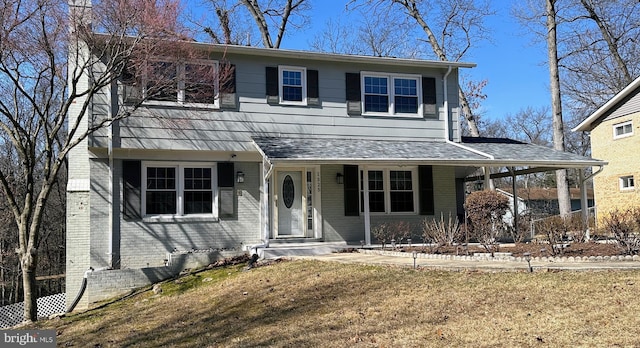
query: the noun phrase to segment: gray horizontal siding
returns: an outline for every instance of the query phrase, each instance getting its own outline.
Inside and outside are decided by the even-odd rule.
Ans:
[[[297,65],[296,61],[280,60],[264,60],[259,63],[245,58],[229,56],[229,60],[236,64],[236,77],[239,106],[238,111],[228,111],[193,109],[178,107],[149,106],[136,111],[134,115],[120,122],[120,130],[116,137],[122,148],[164,149],[168,148],[210,150],[236,150],[228,147],[219,148],[220,143],[229,141],[250,142],[251,136],[279,136],[302,137],[310,135],[321,137],[369,137],[390,139],[430,139],[443,137],[444,123],[438,119],[365,116],[349,116],[346,111],[345,92],[345,72],[372,71],[417,74],[442,79],[444,70],[421,70],[411,67],[366,65],[357,67],[342,63],[329,64],[324,62],[306,64],[307,69],[317,69],[319,73],[319,97],[321,105],[312,107],[298,106],[270,105],[266,103],[265,90],[265,66],[288,65]],[[449,104],[453,111],[457,106],[456,71],[449,76]],[[93,136],[92,147],[106,147],[106,132],[102,131]],[[97,101],[94,111],[99,114],[108,112],[108,100]],[[436,83],[438,105],[444,101],[441,79]],[[457,122],[453,121],[450,127],[454,140],[457,136]],[[443,120],[445,110],[439,110],[438,115]]]
[[[621,104],[617,105],[613,110],[609,111],[609,115],[605,119],[605,121],[628,115],[633,113],[640,112],[640,88],[631,95],[631,96],[622,101]]]
[[[343,172],[343,165],[322,165],[322,201],[323,231],[325,241],[344,241],[358,244],[360,240],[364,240],[364,216],[344,216],[344,185],[339,185],[335,183],[336,172]],[[450,213],[455,217],[457,212],[456,202],[455,171],[454,167],[444,166],[433,166],[435,212],[434,216],[416,215],[371,215],[371,228],[382,222],[407,221],[414,226],[414,238],[421,238],[421,222],[425,219],[440,218],[441,214],[447,219]]]
[[[120,217],[121,207],[121,177],[122,170],[121,161],[115,160],[115,170],[116,182],[120,182],[115,188],[114,194],[115,214],[115,233],[114,238],[116,245],[115,252],[120,255],[121,268],[134,268],[162,266],[167,253],[175,249],[181,251],[196,249],[230,249],[241,250],[245,245],[258,243],[260,239],[260,163],[235,163],[235,170],[245,172],[245,183],[236,183],[236,190],[242,190],[242,195],[236,195],[237,217],[208,222],[150,223],[141,220],[125,221]],[[95,268],[108,266],[108,167],[105,160],[93,160],[91,167],[92,174],[91,187],[91,241],[91,266]]]

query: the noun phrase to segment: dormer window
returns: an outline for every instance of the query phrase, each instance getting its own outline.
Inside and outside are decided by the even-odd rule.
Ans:
[[[633,126],[632,121],[616,124],[613,127],[613,138],[616,139],[631,136],[633,135]]]
[[[421,77],[416,75],[404,75],[373,73],[365,73],[362,73],[362,89],[363,93],[362,97],[364,114],[379,115],[401,116],[406,117],[422,117],[422,106]]]

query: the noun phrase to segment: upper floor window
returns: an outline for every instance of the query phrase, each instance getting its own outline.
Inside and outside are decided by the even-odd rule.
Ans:
[[[215,207],[214,174],[215,165],[208,165],[184,163],[164,163],[148,162],[143,164],[143,190],[142,199],[143,215],[166,215],[175,216],[192,215],[211,216],[217,211]]]
[[[417,117],[422,115],[421,107],[422,109],[421,77],[414,75],[403,75],[372,73],[362,73],[362,91],[363,109],[365,114],[372,114],[402,116]]]
[[[197,104],[201,106],[219,107],[218,92],[219,77],[218,76],[218,63],[215,61],[197,60],[199,61],[179,62],[174,62],[156,61],[149,63],[149,67],[143,79],[143,84],[144,88],[143,95],[147,100],[157,103],[166,103]]]
[[[284,66],[279,66],[279,86],[281,99],[280,102],[284,104],[306,104],[306,93],[307,89],[306,82],[306,68]]]
[[[613,126],[613,138],[615,139],[629,136],[633,135],[633,126],[632,121],[628,121],[623,123],[617,124]]]
[[[634,177],[635,176],[624,176],[620,177],[620,189],[623,190],[631,190],[635,188]]]

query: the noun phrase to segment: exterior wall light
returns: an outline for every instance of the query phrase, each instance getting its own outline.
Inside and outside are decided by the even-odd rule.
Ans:
[[[343,184],[344,180],[344,178],[343,174],[338,172],[336,175],[336,183],[339,184]]]
[[[245,177],[243,172],[242,171],[238,171],[236,174],[236,179],[237,183],[244,183]]]

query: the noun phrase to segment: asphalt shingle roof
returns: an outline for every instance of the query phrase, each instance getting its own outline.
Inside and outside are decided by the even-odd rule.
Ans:
[[[401,141],[362,139],[328,138],[297,138],[253,137],[255,144],[269,161],[287,161],[344,162],[352,161],[363,162],[379,162],[444,163],[461,165],[530,166],[575,167],[595,166],[605,164],[605,162],[574,154],[554,150],[547,147],[519,142],[510,139],[492,138],[464,138],[461,144],[442,141]]]

